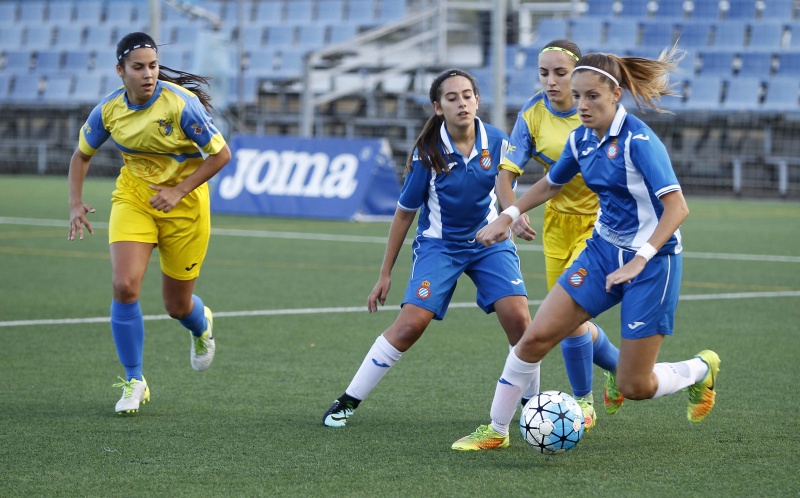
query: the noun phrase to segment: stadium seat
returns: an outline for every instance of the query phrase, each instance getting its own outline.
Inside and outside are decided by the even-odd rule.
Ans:
[[[762,2],[762,9],[760,12],[760,20],[773,20],[786,22],[787,21],[795,19],[795,11],[794,0],[771,0]]]
[[[81,0],[80,5],[75,8],[75,20],[88,25],[99,24],[103,22],[104,18],[104,11],[103,13],[104,3],[102,0]]]
[[[100,25],[88,25],[86,29],[84,45],[90,47],[104,47],[109,46],[117,42],[113,26],[106,24]]]
[[[711,21],[715,21],[719,19],[720,13],[719,1],[715,0],[695,0],[690,2],[692,8],[689,12],[689,17],[694,20]]]
[[[772,72],[773,62],[773,54],[770,52],[744,52],[740,54],[740,66],[737,75],[745,77],[756,77],[765,78],[769,77]]]
[[[67,25],[73,21],[74,17],[74,5],[72,1],[50,1],[47,5],[47,21],[52,24],[55,24],[60,26]]]
[[[303,49],[299,49],[292,47],[285,47],[280,50],[280,55],[278,65],[275,70],[275,76],[280,79],[296,79],[302,76],[304,69],[305,57],[308,51]]]
[[[46,2],[39,0],[27,0],[20,3],[18,15],[18,21],[23,24],[42,24],[45,20]]]
[[[673,81],[675,83],[674,90],[678,95],[674,96],[665,96],[660,99],[659,104],[661,108],[666,110],[675,111],[683,109],[686,88],[688,84],[686,80],[680,79]]]
[[[678,64],[677,73],[681,78],[689,79],[693,78],[696,72],[697,66],[697,59],[693,51],[687,51],[684,56]]]
[[[727,0],[721,4],[727,6],[727,10],[723,11],[724,18],[727,20],[740,20],[749,21],[756,18],[756,0]]]
[[[5,52],[5,63],[2,71],[7,74],[21,74],[29,72],[32,66],[32,52],[27,50],[9,50]]]
[[[52,103],[54,102],[67,103],[71,102],[71,96],[73,80],[73,76],[65,74],[54,74],[46,77],[44,90],[41,96],[41,101]]]
[[[406,7],[407,0],[379,0],[378,12],[378,16],[377,18],[380,23],[385,23],[397,21],[405,17],[407,6]]]
[[[175,29],[173,33],[172,44],[182,49],[192,49],[197,46],[199,40],[200,32],[195,26],[180,25],[175,27]]]
[[[108,14],[106,22],[115,22],[121,24],[143,23],[141,21],[150,21],[146,18],[148,15],[148,6],[146,2],[139,2],[131,0],[114,0],[112,5],[109,6]],[[167,10],[172,10],[168,4],[163,4],[162,9],[162,18]]]
[[[775,77],[785,77],[800,78],[800,52],[793,51],[795,52],[782,52],[777,54],[777,66],[775,74]]]
[[[606,40],[604,45],[606,49],[613,51],[622,51],[637,46],[638,38],[638,23],[632,21],[628,19],[622,20],[614,19],[608,21],[607,26]]]
[[[75,83],[71,98],[74,101],[85,104],[93,104],[98,103],[101,97],[102,81],[103,76],[97,72],[84,72],[75,74]]]
[[[726,51],[704,50],[699,53],[701,61],[699,76],[708,76],[727,77],[732,75],[733,71],[733,64],[735,57],[735,53],[731,51]]]
[[[243,47],[246,49],[257,49],[264,46],[264,34],[265,28],[261,25],[256,24],[252,25],[242,26],[239,32]],[[273,29],[278,25],[266,28],[270,30]]]
[[[536,43],[540,46],[553,40],[568,38],[568,22],[566,19],[552,18],[542,18],[539,22],[536,31]]]
[[[348,6],[346,20],[349,23],[368,26],[374,24],[376,17],[376,11],[375,2],[372,0],[350,0]]]
[[[267,28],[266,46],[271,48],[286,47],[290,47],[294,45],[295,29],[295,25],[278,25]]]
[[[796,111],[800,110],[800,102],[798,99],[798,80],[795,78],[774,77],[766,80],[766,90],[764,100],[760,109],[774,112],[789,111]]]
[[[313,2],[310,0],[290,0],[286,6],[286,22],[292,24],[311,24],[313,17]]]
[[[494,87],[494,70],[491,68],[477,68],[470,70],[470,74],[477,80],[479,94],[481,102],[491,106]]]
[[[749,24],[749,41],[747,48],[751,50],[779,50],[783,48],[784,39],[787,29],[783,22],[779,21],[757,21]]]
[[[299,47],[303,47],[307,49],[314,50],[321,48],[327,43],[327,27],[323,25],[315,24],[297,26],[297,34],[298,40],[296,44]]]
[[[284,2],[281,0],[271,0],[265,1],[264,0],[256,2],[253,20],[254,23],[262,26],[277,25],[284,21]]]
[[[587,0],[586,4],[587,8],[586,16],[604,19],[613,17],[617,15],[618,1],[616,0]]]
[[[649,8],[650,0],[622,0],[621,5],[621,9],[618,15],[624,18],[630,18],[638,20],[644,20],[648,18],[650,14]]]
[[[241,79],[236,76],[229,77],[228,92],[229,102],[233,104],[240,103],[249,105],[256,104],[258,97],[258,78],[251,76],[245,76]]]
[[[6,26],[12,26],[17,22],[18,2],[0,2],[0,25],[6,30]]]
[[[3,24],[0,30],[0,49],[5,50],[16,50],[22,47],[23,33],[22,26],[12,25],[7,26]]]
[[[674,42],[674,29],[672,23],[661,21],[647,21],[641,23],[641,41],[640,46],[646,48],[656,48],[661,49],[672,46]]]
[[[749,77],[738,77],[728,81],[724,102],[722,104],[723,109],[741,111],[754,111],[759,109],[762,90],[762,82],[761,78]]]
[[[180,47],[173,45],[169,45],[159,50],[158,57],[159,65],[178,70],[185,70],[189,67],[186,60],[186,54]]]
[[[79,24],[60,24],[56,26],[53,47],[61,50],[72,49],[77,49],[82,47],[84,26]]]
[[[686,99],[683,105],[683,109],[690,110],[703,110],[714,111],[718,110],[721,101],[722,91],[722,79],[716,76],[702,77],[704,76],[698,76],[689,81],[689,87],[687,93]]]
[[[9,101],[16,103],[31,103],[39,100],[41,78],[39,75],[25,74],[19,74],[14,76],[9,93]]]
[[[59,50],[44,50],[36,52],[35,57],[35,72],[46,75],[47,74],[53,74],[59,72],[62,67],[63,52]]]
[[[657,9],[653,14],[653,18],[666,21],[674,21],[682,19],[685,15],[684,5],[686,0],[658,0],[657,5]]]
[[[248,63],[245,74],[260,77],[269,77],[273,75],[275,65],[276,51],[268,48],[258,48],[260,49],[248,50]]]
[[[318,0],[317,5],[317,21],[323,23],[330,25],[339,25],[345,22],[345,5],[344,0]]]
[[[67,72],[82,72],[92,68],[92,52],[85,50],[69,50],[64,52],[63,70]]]
[[[571,20],[571,33],[570,37],[580,48],[582,52],[588,53],[602,47],[603,33],[605,25],[602,21],[592,18],[583,17],[577,18]]]
[[[506,102],[507,106],[514,108],[520,108],[534,93],[540,89],[538,69],[534,67],[529,67],[507,73],[507,85],[506,90],[507,98]]]
[[[746,25],[743,21],[732,20],[730,21],[724,21],[716,23],[714,31],[714,36],[712,46],[720,49],[733,50],[742,49],[745,45]]]
[[[10,83],[10,77],[5,74],[0,74],[0,102],[6,102],[8,99],[8,95]]]
[[[356,37],[359,33],[358,27],[353,24],[337,24],[329,27],[329,42],[331,45],[341,43]]]
[[[678,37],[678,44],[682,49],[693,50],[702,49],[710,46],[711,23],[700,21],[702,22],[682,22],[677,25]]]
[[[53,35],[53,30],[51,25],[45,25],[27,24],[25,30],[25,34],[22,47],[31,50],[49,49],[48,48],[52,47]]]

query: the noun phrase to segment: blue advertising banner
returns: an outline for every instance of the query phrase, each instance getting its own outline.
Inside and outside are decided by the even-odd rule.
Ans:
[[[375,139],[312,138],[253,135],[238,135],[229,142],[233,158],[216,177],[211,199],[212,211],[218,213],[355,220],[386,219],[394,214],[400,191],[400,184],[395,172],[388,144],[385,140]]]

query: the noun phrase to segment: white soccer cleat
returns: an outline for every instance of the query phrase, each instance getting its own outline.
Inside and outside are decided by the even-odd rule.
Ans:
[[[150,391],[144,376],[141,381],[134,379],[127,381],[119,377],[120,382],[113,385],[113,387],[123,389],[122,397],[116,404],[115,409],[116,413],[120,415],[130,414],[138,412],[140,405],[146,404],[150,399]]]
[[[207,320],[207,328],[200,337],[192,336],[190,356],[191,364],[192,368],[197,371],[203,371],[208,369],[214,358],[215,352],[215,341],[212,334],[213,324],[213,316],[211,311],[208,307],[204,307],[204,314]]]

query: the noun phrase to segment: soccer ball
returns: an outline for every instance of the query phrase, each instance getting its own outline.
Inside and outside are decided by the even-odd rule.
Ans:
[[[520,430],[523,437],[533,448],[544,454],[551,454],[562,453],[574,447],[580,440],[584,433],[584,418],[582,410],[575,399],[565,393],[557,391],[544,391],[534,397],[523,407],[520,419]]]

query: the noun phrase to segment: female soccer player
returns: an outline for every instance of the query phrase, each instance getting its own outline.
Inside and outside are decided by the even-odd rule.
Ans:
[[[134,413],[150,399],[150,391],[142,372],[144,336],[144,323],[139,301],[142,281],[153,249],[158,246],[162,273],[162,295],[166,311],[191,332],[190,362],[195,371],[209,368],[215,352],[212,311],[192,292],[206,253],[210,232],[210,209],[207,182],[229,161],[231,152],[209,115],[210,99],[198,84],[207,84],[207,78],[159,66],[156,44],[148,34],[136,32],[124,36],[116,46],[117,72],[124,85],[106,96],[91,112],[80,133],[78,146],[71,159],[69,173],[70,225],[68,239],[83,238],[84,226],[91,235],[93,231],[86,215],[96,210],[82,200],[83,183],[93,154],[110,136],[121,152],[124,160],[112,197],[109,232],[113,295],[111,306],[111,328],[119,359],[126,371],[126,378],[114,386],[122,389],[122,396],[114,408],[118,414]]]
[[[495,311],[511,345],[515,345],[530,322],[526,292],[514,244],[509,239],[486,248],[475,239],[478,230],[497,217],[495,185],[499,162],[509,143],[506,132],[482,122],[476,115],[479,102],[477,83],[471,75],[457,68],[440,73],[432,83],[428,94],[435,112],[427,121],[406,164],[406,176],[391,227],[379,278],[368,298],[368,311],[374,312],[385,303],[391,284],[391,272],[417,210],[421,210],[412,251],[412,268],[401,310],[395,322],[378,337],[343,395],[336,399],[323,417],[324,426],[344,427],[355,410],[387,372],[422,335],[432,319],[443,320],[460,275],[466,273],[477,286],[477,305],[487,313]],[[527,387],[538,393],[538,382],[532,378]],[[513,192],[509,192],[506,206],[514,202]]]
[[[508,356],[491,406],[491,422],[451,445],[455,450],[476,450],[508,447],[508,430],[517,403],[532,377],[538,376],[540,362],[551,349],[584,322],[621,302],[622,339],[615,387],[627,398],[637,400],[661,397],[689,387],[688,419],[694,423],[703,420],[713,407],[720,360],[715,352],[705,349],[689,360],[675,363],[655,363],[664,336],[672,334],[681,276],[681,238],[679,228],[689,211],[663,143],[643,121],[628,113],[619,103],[624,88],[630,92],[637,105],[659,111],[658,98],[672,93],[667,74],[675,68],[683,53],[674,47],[655,60],[595,53],[580,57],[572,77],[572,93],[583,125],[571,132],[559,161],[529,191],[477,235],[478,240],[489,247],[508,239],[509,227],[520,215],[552,198],[579,171],[587,185],[599,195],[601,209],[592,238],[587,241],[587,247],[561,277],[541,305],[525,334]]]
[[[571,87],[571,74],[581,54],[579,47],[570,40],[553,40],[540,51],[538,58],[539,78],[542,90],[534,95],[521,109],[511,134],[511,142],[514,147],[501,162],[497,188],[501,199],[508,198],[514,200],[513,187],[518,177],[523,173],[526,163],[532,158],[544,167],[546,173],[558,158],[571,131],[580,125],[580,119],[575,108]],[[597,195],[586,186],[579,172],[562,190],[545,204],[543,231],[542,237],[544,250],[548,291],[552,289],[557,280],[586,246],[586,239],[591,237],[599,206]],[[599,326],[587,321],[562,341],[561,348],[568,376],[576,399],[583,409],[586,431],[595,426],[596,414],[593,404],[592,387],[593,379],[592,364],[595,363],[612,375],[616,368],[619,352]],[[514,229],[515,234],[532,241],[537,232],[530,228],[528,216],[523,213]],[[621,397],[609,398],[607,391],[604,399],[607,412],[615,414],[625,399]],[[501,209],[511,206],[501,204]],[[522,405],[528,400],[523,397]]]

